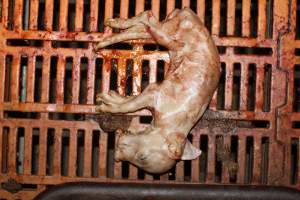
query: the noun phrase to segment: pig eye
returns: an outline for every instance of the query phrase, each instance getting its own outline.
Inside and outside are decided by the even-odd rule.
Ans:
[[[138,157],[139,160],[141,161],[145,161],[148,157],[148,155],[144,154],[140,154]]]

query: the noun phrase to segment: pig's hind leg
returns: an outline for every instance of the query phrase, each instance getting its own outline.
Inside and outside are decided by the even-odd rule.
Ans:
[[[98,102],[102,102],[106,104],[112,103],[117,104],[121,104],[134,98],[136,96],[129,96],[125,97],[118,94],[118,93],[114,91],[110,91],[107,93],[99,93],[96,98],[97,103]]]
[[[104,101],[102,101],[102,104],[96,107],[96,111],[100,112],[121,113],[125,113],[134,112],[143,108],[153,108],[154,106],[155,101],[155,97],[157,89],[158,88],[156,84],[150,84],[143,92],[143,93],[137,96],[130,97],[129,99],[123,102],[111,101],[108,98]]]
[[[145,31],[145,27],[142,25],[137,25],[125,30],[124,32],[106,37],[101,40],[96,44],[94,48],[96,51],[107,46],[120,42],[125,41],[137,39],[147,39],[151,38],[151,35],[147,32]]]

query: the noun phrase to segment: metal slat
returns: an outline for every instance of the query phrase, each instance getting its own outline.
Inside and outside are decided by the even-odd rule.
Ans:
[[[84,0],[76,0],[75,17],[75,31],[82,31],[83,27],[83,23],[84,7]]]
[[[93,132],[90,128],[89,130],[87,130],[85,135],[84,142],[84,171],[83,176],[85,177],[89,177],[91,176],[92,164],[92,136]]]
[[[265,38],[266,30],[266,0],[258,0],[258,34],[257,34],[259,38]]]
[[[182,8],[189,7],[190,7],[190,0],[182,0]]]
[[[4,153],[5,152],[4,149],[4,143],[3,138],[4,140],[3,135],[4,135],[3,131],[4,127],[0,125],[0,173],[3,173],[3,165],[5,161],[3,160],[5,156]]]
[[[250,35],[250,13],[251,1],[247,0],[243,0],[242,3],[242,23],[243,21],[242,26],[242,36],[247,37],[251,36]]]
[[[137,4],[136,2],[135,14],[137,15],[143,11],[144,11],[145,0],[139,0]]]
[[[151,59],[149,62],[149,66],[150,70],[149,75],[149,83],[155,83],[157,80],[157,64],[156,60]]]
[[[29,28],[31,30],[37,30],[38,26],[38,16],[39,4],[39,0],[31,0],[30,3],[30,11]]]
[[[8,151],[8,171],[9,175],[12,175],[16,174],[16,170],[17,162],[16,164],[17,152],[17,134],[18,128],[16,127],[10,127],[10,131],[8,135],[9,144]]]
[[[246,161],[245,159],[246,155],[246,138],[242,136],[238,138],[238,163],[239,169],[238,167],[237,182],[239,184],[244,184],[245,180],[246,165],[245,167]]]
[[[14,26],[14,30],[18,30],[22,29],[22,22],[23,6],[23,0],[15,0],[14,5],[14,21],[13,19]]]
[[[234,35],[235,25],[235,14],[236,4],[236,0],[228,0],[227,3],[227,35],[232,35],[230,36]]]
[[[160,0],[152,0],[152,6],[151,10],[152,10],[154,16],[158,19],[159,19],[160,5]]]
[[[47,128],[45,127],[41,127],[40,129],[39,142],[39,146],[38,163],[38,175],[41,176],[45,176],[46,174],[46,167],[47,149]]]
[[[107,133],[101,132],[100,134],[99,151],[99,161],[98,165],[99,167],[99,171],[98,173],[100,177],[106,177],[107,175],[107,147],[108,137]]]
[[[14,55],[13,58],[12,63],[11,74],[14,74],[11,77],[11,98],[12,102],[18,103],[19,101],[19,97],[20,79],[20,71],[21,57],[19,56]]]
[[[253,167],[253,177],[252,182],[255,184],[260,184],[261,182],[261,161],[262,161],[261,157],[262,153],[261,144],[261,138],[257,136],[255,137],[254,138],[254,150]]]
[[[64,0],[60,0],[59,15],[59,31],[63,32],[67,31],[68,21],[68,1]]]
[[[248,86],[249,78],[249,65],[244,63],[241,63],[241,77],[240,94],[240,110],[247,110],[248,95],[249,85]]]
[[[212,3],[212,35],[219,35],[220,31],[220,7],[221,5],[220,0],[213,0]]]
[[[138,58],[136,59],[134,59],[133,64],[132,83],[132,93],[133,95],[137,95],[141,93],[142,74],[142,61]]]
[[[29,175],[31,174],[32,152],[32,128],[28,126],[28,127],[25,128],[25,132],[24,136],[25,140],[24,157],[24,175]]]
[[[97,28],[98,20],[99,4],[99,0],[90,0],[90,31],[93,32],[97,32],[98,26]]]
[[[95,74],[96,64],[96,60],[95,58],[91,58],[90,60],[89,58],[89,63],[87,71],[87,104],[94,104],[94,100],[95,86]]]
[[[216,139],[214,135],[208,137],[208,145],[207,168],[207,174],[206,183],[210,184],[215,182],[215,174],[216,152]]]
[[[41,102],[43,103],[47,103],[49,100],[49,94],[50,76],[50,63],[51,61],[50,56],[44,55],[43,54],[44,60],[42,68],[42,80],[41,95]]]
[[[191,178],[192,182],[199,182],[200,174],[200,157],[198,157],[190,162],[192,162],[191,166],[192,164],[192,169],[191,176],[192,176]],[[200,134],[196,133],[194,135],[193,133],[193,138],[192,143],[195,148],[200,149]]]
[[[4,54],[0,54],[0,104],[4,102],[4,94],[5,86],[4,88],[5,84],[5,74],[6,66],[5,62],[6,58],[5,60],[5,56]],[[0,113],[0,117],[1,119],[1,115]]]
[[[109,59],[105,59],[103,60],[102,75],[102,90],[100,90],[104,93],[107,93],[109,91],[110,87],[110,82],[111,66],[111,60]]]
[[[227,184],[229,183],[230,176],[229,175],[228,166],[225,165],[224,160],[222,163],[222,183]],[[230,150],[231,146],[231,137],[229,136],[225,136],[224,139],[224,147],[223,147],[224,149],[227,145],[227,149],[228,147]]]
[[[203,23],[205,22],[205,0],[198,0],[197,3],[197,13]]]
[[[59,104],[63,104],[64,100],[64,87],[65,71],[65,67],[66,63],[64,58],[58,57],[57,67],[56,82],[56,103]]]
[[[62,141],[62,129],[60,128],[55,128],[54,139],[53,157],[53,167],[52,172],[53,176],[61,176],[61,159]]]
[[[2,23],[4,24],[4,28],[7,28],[8,26],[8,21],[9,5],[9,0],[3,0],[2,3]]]
[[[184,161],[181,161],[177,163],[176,166],[176,181],[181,182],[185,181],[184,180]]]
[[[47,31],[51,31],[52,30],[53,18],[54,2],[54,0],[45,0],[45,9],[46,7],[45,12],[45,28]]]
[[[123,18],[128,18],[129,4],[129,0],[123,0],[121,1],[120,2],[120,17]]]
[[[226,67],[225,90],[225,109],[227,110],[231,110],[232,108],[233,90],[233,76],[234,76],[233,72],[234,68],[233,63],[226,63]]]
[[[79,103],[79,99],[80,81],[80,76],[81,58],[79,57],[75,58],[74,57],[74,62],[72,66],[72,102],[73,104],[77,104]]]
[[[31,57],[28,57],[27,73],[26,84],[26,101],[29,102],[34,102],[34,92],[35,76],[36,58],[35,56]]]
[[[69,173],[68,171],[68,176],[72,177],[76,177],[76,173],[77,165],[76,163],[77,159],[77,147],[78,149],[77,140],[77,130],[75,128],[71,128],[73,129],[70,129],[70,141],[69,154],[69,158],[68,163],[69,161],[68,167]]]
[[[256,102],[255,103],[255,112],[262,111],[263,107],[264,94],[263,90],[264,82],[264,66],[262,65],[258,65],[256,69],[256,83],[255,98]]]
[[[169,14],[174,10],[175,6],[175,0],[167,0],[167,14]]]
[[[116,62],[118,62],[117,67],[118,65],[117,70],[117,79],[118,93],[121,95],[125,96],[126,92],[126,59],[120,59]]]
[[[114,167],[113,171],[114,169],[113,175],[114,173],[114,178],[117,179],[121,179],[122,177],[122,162],[118,162],[114,161]],[[115,149],[117,145],[117,140],[115,140]]]

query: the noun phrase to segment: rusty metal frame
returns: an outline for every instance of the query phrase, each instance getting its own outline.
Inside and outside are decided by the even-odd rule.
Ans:
[[[218,95],[216,91],[209,109],[215,110],[224,119],[243,121],[268,121],[269,127],[239,128],[226,132],[220,128],[214,128],[196,126],[192,131],[194,145],[200,148],[201,136],[208,136],[207,171],[205,180],[200,182],[200,158],[191,162],[191,178],[185,181],[184,162],[177,163],[175,180],[169,180],[169,174],[161,175],[159,180],[153,180],[153,176],[146,174],[143,180],[138,179],[138,169],[130,165],[128,179],[122,178],[121,163],[114,163],[114,177],[107,177],[107,149],[108,133],[100,133],[99,145],[98,176],[92,177],[91,167],[93,131],[99,130],[98,124],[92,121],[70,121],[49,119],[49,113],[66,113],[95,114],[94,96],[95,92],[96,59],[103,59],[101,83],[101,91],[107,92],[110,86],[112,59],[117,59],[117,80],[118,92],[124,95],[126,87],[126,60],[133,59],[132,88],[132,96],[141,93],[142,70],[141,65],[143,60],[149,60],[149,82],[156,82],[157,60],[164,60],[168,68],[168,57],[165,51],[143,50],[143,44],[153,42],[144,40],[129,42],[133,50],[107,49],[94,53],[92,44],[102,38],[104,33],[98,32],[99,6],[99,0],[90,0],[89,32],[83,32],[83,24],[84,0],[76,0],[74,32],[68,32],[68,1],[60,1],[58,31],[52,30],[53,18],[54,0],[45,0],[45,30],[38,30],[38,0],[31,0],[28,31],[23,29],[22,20],[23,0],[14,0],[13,22],[9,17],[10,0],[2,0],[2,16],[0,26],[0,132],[0,184],[12,179],[23,185],[35,185],[34,189],[22,190],[17,193],[12,193],[0,188],[0,198],[9,199],[31,199],[50,185],[74,181],[115,182],[166,182],[177,183],[188,182],[206,184],[226,184],[231,183],[228,170],[223,164],[220,183],[215,181],[216,157],[216,138],[222,134],[225,145],[231,147],[231,136],[238,136],[237,162],[239,166],[235,184],[278,185],[300,188],[300,164],[297,164],[298,177],[296,183],[291,184],[291,138],[299,139],[299,130],[292,127],[292,121],[299,121],[300,115],[293,111],[294,81],[294,66],[300,63],[299,55],[295,55],[295,49],[300,48],[300,43],[296,36],[296,20],[297,0],[273,0],[272,27],[271,37],[266,36],[267,28],[267,0],[258,0],[257,33],[255,37],[251,35],[251,0],[242,0],[242,35],[236,36],[235,8],[238,3],[234,0],[227,0],[226,36],[220,36],[220,20],[221,0],[204,1],[197,0],[196,10],[201,20],[205,21],[206,5],[211,1],[211,33],[217,46],[226,48],[220,56],[226,70],[224,92],[224,108],[218,109]],[[70,143],[68,176],[62,176],[61,169],[62,130],[69,129]],[[79,177],[76,174],[77,130],[84,130],[84,165],[83,175]],[[69,56],[73,58],[71,104],[64,104],[65,91],[64,84],[66,60]],[[54,143],[54,156],[52,174],[46,175],[47,139],[47,128],[55,128]],[[17,134],[19,127],[24,128],[24,169],[21,174],[16,172]],[[36,175],[31,174],[32,128],[39,129],[39,142],[38,171]],[[34,101],[35,67],[37,56],[43,56],[41,98],[39,102]],[[86,94],[86,104],[80,104],[80,61],[82,57],[88,59]],[[247,106],[249,95],[249,64],[256,64],[255,95],[255,110],[249,110]],[[50,71],[51,56],[57,56],[56,87],[56,96],[55,103],[49,103]],[[240,93],[238,110],[233,109],[233,92],[235,63],[240,63]],[[22,56],[27,56],[26,101],[20,100],[20,68]],[[253,161],[251,180],[246,180],[246,144],[249,137],[253,140]],[[270,103],[269,109],[264,109],[265,96],[264,92],[265,64],[269,64],[271,68]],[[52,41],[69,41],[88,42],[87,48],[54,48]],[[12,46],[7,43],[8,39],[38,40],[43,42],[42,47],[28,46]],[[14,111],[39,113],[39,117],[32,119],[12,118],[7,116],[6,111]],[[236,47],[269,49],[271,53],[260,55],[253,53],[244,54],[236,53]],[[6,59],[7,54],[12,56],[10,88],[10,99],[4,99],[7,92]],[[105,0],[104,18],[113,18],[114,0]],[[268,138],[269,143],[267,164],[262,164],[262,138]],[[127,17],[129,12],[129,0],[122,0],[120,4],[120,17]],[[157,17],[160,12],[160,1],[152,0],[152,9]],[[135,14],[144,10],[145,0],[136,1]],[[175,0],[166,0],[166,14],[175,8]],[[181,7],[190,6],[191,0],[182,0]],[[262,166],[267,167],[267,178],[262,178]],[[150,114],[146,110],[132,114],[136,116]],[[7,160],[6,172],[4,169],[3,160]],[[7,136],[7,141],[3,140]]]

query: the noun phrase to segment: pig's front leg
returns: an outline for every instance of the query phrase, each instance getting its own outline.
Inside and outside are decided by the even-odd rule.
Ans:
[[[116,99],[112,100],[110,100],[114,98],[110,97],[111,99],[107,99],[104,101],[100,101],[103,103],[102,104],[96,107],[96,111],[100,112],[121,113],[125,113],[134,112],[143,108],[155,107],[154,106],[154,102],[157,88],[157,84],[151,84],[146,88],[142,94],[128,98],[127,100],[121,101],[117,101]]]

